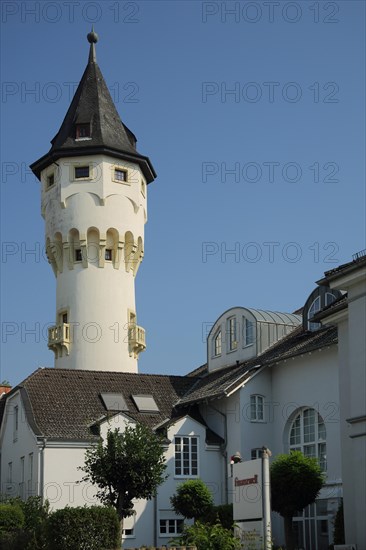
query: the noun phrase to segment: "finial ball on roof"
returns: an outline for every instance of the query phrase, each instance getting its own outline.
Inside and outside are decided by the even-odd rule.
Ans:
[[[97,43],[99,38],[97,33],[93,29],[89,34],[88,32],[87,39],[89,43]]]

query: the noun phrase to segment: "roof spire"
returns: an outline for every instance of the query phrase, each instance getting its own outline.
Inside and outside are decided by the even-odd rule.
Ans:
[[[95,45],[98,41],[98,35],[94,30],[94,25],[92,25],[92,29],[90,33],[88,33],[87,38],[87,39],[90,44],[89,59],[89,63],[94,63],[96,62],[96,58]]]

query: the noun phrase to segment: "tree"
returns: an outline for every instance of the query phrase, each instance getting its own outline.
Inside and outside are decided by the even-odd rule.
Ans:
[[[162,438],[143,425],[137,424],[133,426],[127,425],[123,433],[120,433],[118,429],[108,431],[105,445],[101,439],[97,445],[86,451],[85,464],[80,469],[86,473],[82,481],[89,481],[98,487],[97,497],[104,505],[111,505],[116,508],[121,526],[121,533],[123,528],[123,519],[133,514],[133,499],[150,499],[156,495],[157,487],[167,478],[163,475],[166,468],[162,443]]]
[[[188,519],[192,518],[195,520],[202,518],[212,510],[213,504],[213,499],[209,490],[202,480],[198,479],[194,480],[188,480],[182,484],[178,485],[176,494],[171,497],[170,500],[174,510],[178,514]]]
[[[303,510],[305,507],[314,502],[320,490],[324,483],[324,477],[322,471],[316,458],[308,457],[304,456],[300,451],[293,451],[288,455],[284,454],[278,455],[272,464],[270,469],[271,483],[271,493],[272,509],[280,514],[284,519],[285,528],[286,546],[287,550],[294,550],[294,536],[292,526],[292,519],[296,512]]]

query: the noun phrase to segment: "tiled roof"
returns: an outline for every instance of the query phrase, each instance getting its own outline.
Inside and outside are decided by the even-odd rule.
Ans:
[[[198,379],[193,387],[189,389],[185,395],[179,400],[178,405],[185,406],[191,403],[221,398],[237,389],[252,376],[253,373],[263,366],[275,364],[284,360],[335,344],[337,343],[337,329],[334,327],[325,327],[313,332],[304,331],[302,327],[298,327],[293,332],[286,336],[262,354],[238,365],[216,370]]]
[[[174,415],[174,405],[187,391],[196,382],[194,378],[175,376],[154,375],[112,372],[71,370],[67,369],[44,368],[36,371],[10,392],[11,396],[19,387],[24,395],[29,399],[29,409],[35,425],[35,429],[39,434],[51,439],[89,440],[93,437],[88,427],[107,414],[106,410],[100,397],[100,393],[122,393],[128,406],[128,416],[151,427],[161,423]],[[143,413],[139,412],[131,397],[132,394],[152,394],[159,408],[159,413]]]
[[[337,266],[337,267],[327,271],[324,274],[326,278],[332,278],[340,273],[350,271],[363,265],[366,264],[366,255],[365,251],[361,251],[363,252],[355,255],[353,260],[344,264]]]

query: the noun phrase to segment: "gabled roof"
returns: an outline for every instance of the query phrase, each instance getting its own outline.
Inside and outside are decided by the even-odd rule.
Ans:
[[[50,439],[65,440],[89,441],[94,438],[89,427],[108,414],[101,398],[101,393],[122,393],[129,410],[123,413],[134,420],[145,424],[152,428],[175,415],[174,405],[186,392],[195,383],[195,379],[181,376],[171,376],[110,372],[73,370],[67,369],[46,368],[37,370],[0,400],[10,398],[17,390],[21,390],[22,398],[29,402],[27,409],[28,420],[36,434]],[[152,414],[139,412],[132,398],[132,394],[138,393],[152,395],[160,411]]]
[[[265,366],[270,366],[290,358],[309,353],[315,350],[330,346],[337,343],[337,331],[335,327],[325,327],[313,332],[306,331],[300,326],[263,353],[243,363],[233,366],[215,370],[199,378],[195,383],[179,401],[177,406],[187,406],[188,404],[201,402],[225,397],[238,389],[246,382],[261,368]]]
[[[139,164],[148,183],[154,180],[156,174],[148,157],[139,154],[136,149],[136,137],[122,122],[118,113],[96,60],[95,49],[95,44],[98,38],[94,32],[87,34],[90,44],[90,51],[87,65],[69,108],[58,132],[51,142],[52,146],[49,152],[30,166],[32,170],[39,179],[40,172],[50,164],[63,157],[97,154],[102,153],[127,160]],[[91,133],[90,138],[77,139],[75,132],[76,124],[90,124]]]

